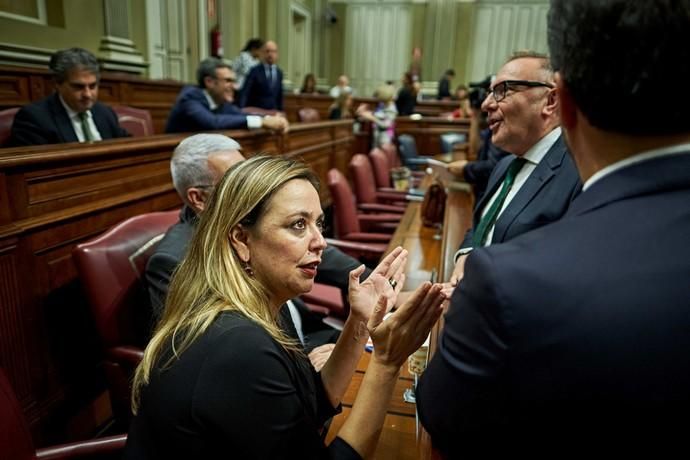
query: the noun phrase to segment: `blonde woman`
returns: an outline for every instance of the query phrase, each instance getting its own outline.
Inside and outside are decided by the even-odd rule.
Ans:
[[[288,299],[311,290],[325,242],[321,234],[323,218],[315,176],[304,164],[278,157],[259,156],[233,166],[219,183],[199,224],[187,255],[172,279],[163,317],[135,375],[133,390],[134,414],[125,458],[218,458],[267,459],[366,458],[373,453],[400,367],[407,357],[419,347],[440,314],[445,298],[439,285],[425,284],[385,322],[382,316],[396,298],[404,281],[405,251],[399,248],[390,253],[364,282],[358,282],[364,267],[351,271],[349,297],[351,312],[333,353],[319,374],[314,371],[296,341],[286,335],[278,321],[280,306]],[[376,348],[351,412],[334,442],[324,447],[319,432],[324,421],[336,412],[370,334]]]

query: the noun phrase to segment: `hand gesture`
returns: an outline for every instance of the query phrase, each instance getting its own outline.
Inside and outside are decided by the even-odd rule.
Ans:
[[[449,282],[452,287],[456,287],[462,279],[464,275],[464,268],[465,262],[470,253],[466,253],[468,254],[463,254],[459,256],[457,260]]]
[[[374,353],[372,357],[384,365],[394,368],[399,368],[412,353],[420,347],[428,335],[431,328],[441,315],[446,297],[443,293],[441,285],[427,282],[419,287],[405,303],[384,321],[386,299],[382,297],[370,318],[367,326],[374,345]]]
[[[398,294],[404,285],[405,277],[403,272],[407,259],[408,252],[401,247],[397,247],[383,259],[366,280],[360,283],[359,278],[364,271],[364,265],[350,272],[349,289],[348,296],[352,314],[357,315],[365,321],[369,319],[374,308],[381,297],[385,298],[385,307],[388,311],[395,303]]]

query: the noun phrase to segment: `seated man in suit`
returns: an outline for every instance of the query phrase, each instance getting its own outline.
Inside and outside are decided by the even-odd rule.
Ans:
[[[153,312],[154,322],[159,319],[163,311],[168,288],[172,274],[183,258],[188,244],[195,229],[198,214],[204,211],[206,203],[212,192],[214,186],[232,165],[244,160],[239,145],[235,140],[219,134],[197,134],[182,141],[174,151],[171,161],[171,172],[174,186],[185,204],[180,214],[180,221],[169,229],[148,261],[145,274],[148,286]],[[311,359],[315,360],[324,350],[331,350],[337,336],[334,330],[324,325],[319,317],[310,313],[302,301],[295,298],[284,312],[289,313],[299,338],[308,350],[319,348]],[[322,255],[322,259],[317,271],[316,281],[335,286],[347,293],[350,271],[360,266],[361,262],[328,245]],[[367,268],[360,279],[365,280],[371,272]],[[325,343],[329,343],[328,347],[318,348]]]
[[[687,415],[690,411],[690,182],[690,127],[686,115],[690,94],[686,90],[660,95],[660,88],[690,79],[690,66],[677,64],[690,61],[690,48],[676,46],[690,40],[687,24],[690,1],[552,0],[547,30],[564,133],[583,182],[583,190],[562,219],[503,244],[474,250],[467,260],[466,275],[454,293],[436,353],[422,377],[417,392],[418,413],[434,444],[450,458],[473,457],[471,452],[480,448],[483,457],[496,457],[492,449],[510,449],[510,455],[526,454],[531,458],[605,456],[609,452],[619,458],[634,457],[644,451],[662,459],[687,450]]]
[[[129,136],[129,133],[119,126],[117,117],[113,110],[97,101],[100,75],[99,65],[94,55],[80,47],[57,51],[51,58],[49,67],[52,72],[57,91],[52,95],[23,107],[16,115],[12,126],[11,135],[8,146],[40,145],[73,142],[88,142]]]
[[[511,153],[496,164],[492,171],[484,194],[475,207],[472,227],[466,235],[456,256],[456,265],[450,281],[454,287],[463,276],[465,259],[473,248],[504,242],[528,231],[558,220],[563,216],[581,189],[581,182],[561,134],[558,106],[559,101],[555,92],[553,73],[547,56],[532,52],[519,52],[512,56],[497,74],[489,94],[482,104],[482,110],[487,112],[492,143],[497,147]]]
[[[166,133],[190,132],[227,129],[260,128],[265,128],[283,131],[288,130],[288,122],[283,116],[268,116],[264,117],[244,114],[234,103],[235,73],[229,66],[219,59],[215,58],[207,58],[201,62],[197,70],[197,78],[198,86],[185,86],[180,93],[170,113],[165,129]]]
[[[283,71],[277,66],[278,54],[278,49],[277,44],[273,41],[267,41],[264,46],[264,52],[262,62],[251,69],[245,80],[239,103],[240,107],[255,107],[267,110],[272,110],[283,111]]]

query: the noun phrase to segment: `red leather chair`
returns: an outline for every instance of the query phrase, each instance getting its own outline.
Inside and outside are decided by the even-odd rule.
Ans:
[[[382,150],[378,148],[374,148],[369,152],[369,157],[372,167],[377,188],[381,192],[389,192],[402,193],[392,188],[391,169],[395,168],[391,164],[388,155]],[[421,179],[425,174],[424,172],[415,171],[411,171],[409,187],[414,187],[418,186]]]
[[[73,252],[73,257],[94,317],[97,329],[104,346],[104,366],[111,394],[113,413],[119,422],[127,422],[130,417],[130,384],[132,373],[143,356],[143,350],[149,338],[151,326],[151,309],[147,292],[142,280],[146,264],[155,247],[170,226],[178,220],[179,210],[163,212],[154,212],[133,217],[122,222],[96,238],[76,246]]]
[[[28,460],[39,459],[43,460],[81,458],[85,456],[96,458],[99,454],[103,456],[123,450],[126,442],[127,435],[118,435],[43,448],[36,450],[33,444],[28,425],[16,396],[4,372],[0,368],[0,457],[4,460]]]
[[[350,173],[352,178],[358,205],[358,209],[365,212],[382,212],[404,214],[406,204],[405,193],[393,190],[389,187],[384,190],[378,190],[374,173],[370,159],[366,155],[360,154],[355,154],[352,158],[349,165]]]
[[[0,147],[4,145],[8,140],[11,134],[11,128],[16,114],[19,110],[18,106],[17,108],[12,108],[0,111]]]
[[[117,115],[120,126],[129,132],[134,137],[139,137],[150,136],[154,134],[153,124],[151,115],[149,111],[126,106],[112,106],[113,109]]]
[[[327,175],[327,181],[333,201],[335,236],[341,240],[371,243],[388,243],[391,237],[390,232],[395,231],[402,215],[389,213],[373,214],[358,213],[356,200],[346,179],[341,172],[336,169],[331,169]]]
[[[319,113],[315,108],[305,107],[298,110],[298,118],[300,122],[313,122],[320,121],[320,117]]]
[[[381,146],[382,151],[385,153],[388,158],[391,168],[396,168],[401,166],[401,162],[400,157],[398,153],[396,145],[392,143],[386,143]]]

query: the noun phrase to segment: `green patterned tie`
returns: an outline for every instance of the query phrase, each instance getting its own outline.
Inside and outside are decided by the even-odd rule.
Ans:
[[[513,160],[509,166],[502,184],[502,187],[498,195],[485,215],[481,219],[474,233],[473,240],[473,248],[482,247],[488,237],[489,231],[493,226],[496,221],[505,200],[514,182],[516,176],[526,161],[525,159],[517,157]]]
[[[93,141],[95,140],[88,123],[88,112],[80,112],[78,115],[80,119],[83,133],[86,142]]]

